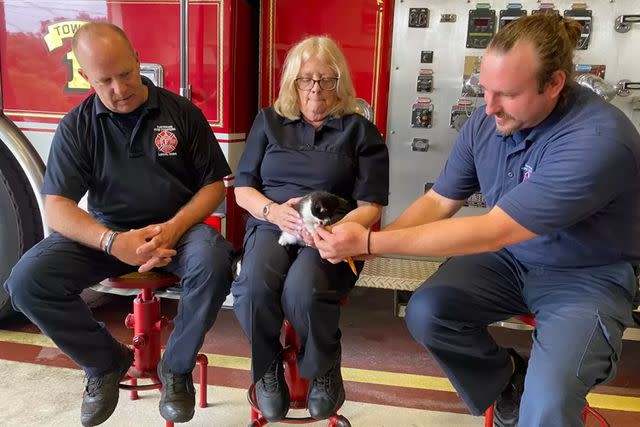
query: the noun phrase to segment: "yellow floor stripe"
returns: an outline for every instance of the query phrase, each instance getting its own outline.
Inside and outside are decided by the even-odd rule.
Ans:
[[[429,376],[352,368],[342,367],[342,373],[345,380],[358,383],[373,384],[439,391],[454,392],[454,388],[446,378]],[[631,412],[640,412],[640,398],[596,393],[590,393],[587,398],[591,406],[597,408]],[[56,348],[55,344],[48,338],[39,334],[26,333],[0,330],[0,342],[7,342]],[[208,358],[210,366],[249,371],[250,367],[250,358],[209,353],[205,353]]]
[[[373,384],[422,389],[440,391],[455,392],[454,388],[446,378],[421,375],[369,370],[343,367],[342,370],[343,378],[348,381]]]
[[[47,337],[43,335],[37,334],[17,332],[12,331],[0,330],[0,341],[13,343],[22,344],[34,345],[44,347],[56,347],[56,345]]]

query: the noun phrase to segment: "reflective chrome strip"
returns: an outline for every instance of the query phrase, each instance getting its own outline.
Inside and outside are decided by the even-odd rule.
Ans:
[[[44,205],[43,198],[40,192],[43,184],[45,165],[33,146],[25,136],[10,119],[0,113],[0,138],[7,147],[27,177],[30,186],[36,199],[40,212],[44,235],[48,235],[48,227],[44,218]]]
[[[15,122],[17,126],[21,129],[39,129],[56,130],[57,128],[57,124],[48,123],[36,122]]]
[[[222,133],[214,132],[214,134],[218,140],[222,142],[239,141],[243,141],[247,138],[245,133]]]

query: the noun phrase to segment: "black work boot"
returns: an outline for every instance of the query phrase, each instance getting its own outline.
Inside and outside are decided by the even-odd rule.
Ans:
[[[133,351],[122,344],[122,349],[121,357],[114,364],[113,369],[98,376],[86,376],[87,384],[86,384],[81,407],[81,422],[83,426],[95,426],[100,424],[107,420],[114,411],[117,405],[119,396],[119,383],[133,362]]]
[[[187,422],[193,418],[195,410],[195,390],[191,372],[183,374],[171,372],[163,358],[158,365],[157,373],[159,378],[162,383],[161,394],[159,405],[159,410],[161,415],[165,420],[177,423],[182,423]],[[201,387],[206,387],[206,384],[201,384]]]
[[[494,427],[516,427],[518,423],[520,404],[524,390],[525,376],[527,368],[527,361],[512,349],[507,349],[514,362],[515,368],[509,382],[496,401],[494,415]]]
[[[255,394],[259,410],[264,418],[270,422],[276,422],[284,419],[288,411],[290,403],[290,396],[288,386],[285,380],[283,367],[280,354],[272,363],[265,374],[255,384]]]
[[[307,398],[307,404],[311,417],[318,420],[325,419],[329,417],[337,411],[344,402],[345,398],[345,391],[340,367],[341,363],[341,351],[339,347],[334,363],[327,372],[323,375],[314,379],[310,387]]]

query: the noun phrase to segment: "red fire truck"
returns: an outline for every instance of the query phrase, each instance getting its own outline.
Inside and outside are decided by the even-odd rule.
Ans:
[[[4,0],[0,2],[0,64],[2,113],[0,117],[0,284],[4,282],[19,257],[48,232],[42,216],[42,201],[40,194],[46,160],[54,132],[63,115],[83,100],[91,89],[78,73],[78,64],[71,50],[71,38],[79,26],[88,21],[97,20],[112,22],[125,30],[142,61],[142,73],[159,85],[190,98],[205,114],[234,171],[241,154],[245,139],[258,107],[270,104],[276,95],[281,66],[288,48],[306,34],[330,34],[342,42],[349,57],[359,96],[374,107],[376,121],[383,130],[386,119],[385,90],[388,80],[389,27],[391,20],[390,6],[381,0],[351,0],[347,2],[272,0],[62,0],[42,1]],[[228,239],[237,247],[242,243],[243,216],[233,199],[233,176],[225,177],[228,198],[215,217]],[[0,319],[12,311],[6,294],[0,287]]]

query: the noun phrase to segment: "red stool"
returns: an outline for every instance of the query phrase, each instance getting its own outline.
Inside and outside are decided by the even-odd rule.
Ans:
[[[116,288],[137,289],[141,291],[133,302],[133,313],[129,313],[125,319],[125,327],[135,330],[132,344],[134,351],[134,361],[124,380],[130,384],[120,383],[120,389],[130,390],[130,396],[132,400],[138,399],[138,391],[160,389],[162,385],[157,374],[157,367],[161,358],[161,332],[163,328],[167,327],[170,321],[160,314],[160,301],[153,293],[153,289],[169,286],[180,281],[178,277],[168,273],[153,272],[133,273],[104,280],[103,285]],[[199,407],[203,408],[207,406],[207,370],[208,360],[205,354],[199,353],[197,357],[197,362],[200,366],[200,382]],[[138,379],[150,379],[152,383],[137,385]],[[166,427],[173,427],[174,423],[166,420]]]
[[[283,359],[285,367],[285,379],[289,388],[290,396],[290,409],[307,409],[307,395],[309,387],[309,380],[300,377],[297,362],[297,355],[301,346],[300,340],[291,324],[285,320],[284,325],[284,340]],[[255,385],[253,383],[248,390],[248,399],[251,406],[251,422],[248,427],[261,427],[267,425],[268,421],[262,416],[256,401],[254,389]],[[336,412],[328,418],[328,427],[351,427],[349,420],[345,417],[338,414],[336,409]],[[287,417],[279,422],[289,424],[305,424],[319,421],[309,416],[307,417]],[[340,304],[345,305],[348,300],[346,297],[341,300]]]
[[[588,401],[582,411],[582,419],[585,424],[588,415],[592,415],[599,422],[601,426],[606,427],[610,427],[610,426],[603,416],[589,405]],[[491,405],[485,412],[485,427],[493,427],[494,423],[494,406],[496,405]],[[536,324],[535,318],[533,314],[528,314],[530,315],[517,316],[518,319],[524,323],[535,328]]]

